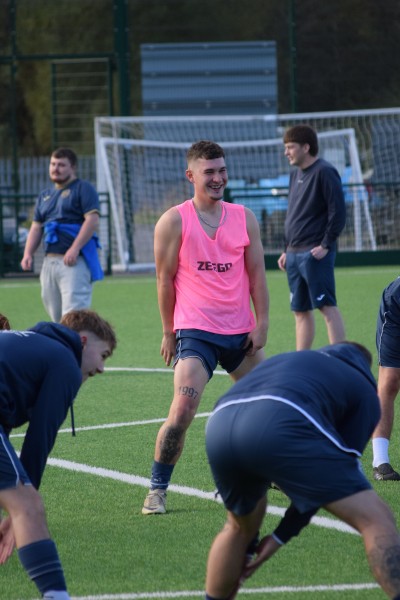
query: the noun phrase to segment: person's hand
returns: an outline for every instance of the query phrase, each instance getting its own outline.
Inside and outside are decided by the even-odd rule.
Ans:
[[[15,539],[10,517],[5,517],[0,522],[0,564],[4,564],[8,559],[11,555],[15,547]]]
[[[311,253],[313,257],[317,260],[321,260],[322,259],[328,254],[329,250],[330,249],[325,248],[320,245],[311,249]]]
[[[31,270],[32,269],[33,261],[33,257],[30,255],[24,255],[21,261],[21,266],[22,270],[27,271]]]
[[[63,261],[66,266],[71,266],[71,267],[76,265],[79,255],[79,249],[78,251],[76,250],[72,247],[70,247],[64,255],[64,257]]]
[[[243,570],[241,577],[241,582],[248,578],[267,560],[282,546],[271,536],[269,535],[262,538],[256,549],[255,558],[246,564]]]
[[[285,271],[286,269],[286,252],[282,253],[277,262],[280,270]]]
[[[162,340],[161,345],[160,353],[164,360],[166,365],[169,366],[172,360],[175,355],[176,349],[176,336],[174,332],[170,333],[164,333]]]
[[[249,559],[246,555],[246,561],[239,579],[227,600],[233,600],[235,599],[240,588],[245,581],[247,579],[254,573],[256,569],[273,555],[281,546],[272,536],[264,536],[256,547],[254,558]]]
[[[267,339],[267,332],[268,330],[266,325],[257,325],[248,335],[245,344],[246,356],[254,356],[258,350],[265,347]]]

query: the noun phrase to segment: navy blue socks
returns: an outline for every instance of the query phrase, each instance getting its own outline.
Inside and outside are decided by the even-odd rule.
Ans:
[[[42,595],[51,590],[60,591],[66,591],[66,584],[62,567],[54,541],[50,539],[46,539],[21,547],[18,551],[18,556],[23,567]]]
[[[150,486],[152,490],[157,489],[167,490],[171,478],[174,467],[174,465],[169,465],[161,463],[154,461],[153,463],[151,480],[150,481]]]

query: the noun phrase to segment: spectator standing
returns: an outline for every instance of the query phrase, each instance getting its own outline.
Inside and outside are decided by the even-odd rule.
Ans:
[[[345,339],[345,329],[341,314],[337,306],[335,287],[334,268],[337,246],[337,239],[344,227],[346,215],[345,203],[341,180],[338,172],[331,164],[318,156],[318,140],[316,132],[310,126],[301,124],[290,128],[284,134],[285,153],[291,166],[298,167],[290,174],[288,207],[285,223],[285,250],[278,259],[278,265],[281,270],[286,271],[290,292],[290,305],[295,317],[296,343],[296,350],[311,349],[315,334],[314,309],[319,309],[324,318],[330,343],[337,343]]]
[[[40,276],[42,300],[46,310],[53,321],[59,322],[64,314],[73,309],[89,308],[91,304],[93,282],[104,277],[97,253],[99,244],[96,232],[99,224],[100,205],[97,192],[89,182],[79,179],[76,174],[77,164],[77,157],[74,151],[68,148],[59,148],[52,153],[49,166],[49,176],[55,187],[45,189],[40,193],[36,204],[32,223],[28,236],[21,264],[23,270],[31,270],[33,265],[33,257],[44,235],[45,256]]]

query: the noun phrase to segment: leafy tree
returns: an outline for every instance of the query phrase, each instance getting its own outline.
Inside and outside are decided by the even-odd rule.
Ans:
[[[116,33],[114,20],[118,4],[125,1],[129,47],[128,63],[131,86],[131,111],[138,116],[141,112],[140,44],[144,43],[201,42],[275,40],[277,45],[278,67],[279,112],[289,112],[294,108],[299,112],[388,107],[398,105],[400,78],[397,61],[400,35],[400,2],[396,0],[332,0],[328,2],[311,0],[204,0],[56,0],[0,0],[0,89],[2,93],[0,137],[3,155],[8,155],[12,146],[11,131],[12,115],[15,110],[19,154],[47,154],[52,148],[52,103],[51,60],[56,58],[109,53],[115,60],[120,41]],[[86,114],[88,126],[82,129],[82,140],[89,136],[93,116],[103,110],[100,100],[100,93],[84,91],[84,86],[76,86],[77,109]],[[114,105],[117,113],[120,104],[117,65],[114,59]],[[13,48],[17,53],[13,97],[10,66]]]

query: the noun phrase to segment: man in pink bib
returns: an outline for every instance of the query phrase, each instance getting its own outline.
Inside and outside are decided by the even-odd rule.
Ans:
[[[161,514],[166,512],[166,494],[174,467],[182,453],[186,432],[196,413],[204,389],[218,363],[228,372],[233,381],[237,381],[265,358],[264,349],[267,337],[269,300],[265,271],[264,257],[259,228],[255,215],[246,207],[223,202],[223,195],[228,179],[224,151],[216,142],[200,141],[193,144],[188,151],[186,177],[194,186],[193,198],[167,210],[156,223],[154,243],[159,307],[163,329],[161,352],[166,364],[174,366],[174,394],[168,417],[160,429],[157,437],[149,492],[142,508],[142,514]]]

